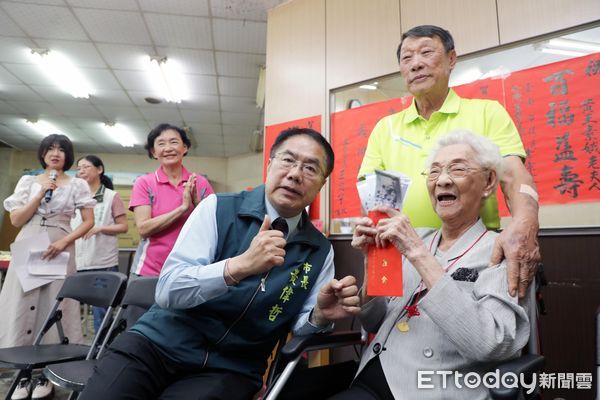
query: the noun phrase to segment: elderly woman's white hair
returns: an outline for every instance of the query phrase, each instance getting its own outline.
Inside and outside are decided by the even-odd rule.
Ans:
[[[426,161],[426,168],[430,167],[438,153],[441,149],[450,145],[461,144],[467,144],[472,148],[475,154],[475,161],[480,167],[495,170],[499,180],[502,172],[502,158],[498,146],[485,136],[478,135],[468,130],[456,130],[440,137],[432,149],[430,154]]]

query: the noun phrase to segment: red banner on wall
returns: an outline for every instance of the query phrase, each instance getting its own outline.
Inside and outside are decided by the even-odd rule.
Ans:
[[[294,127],[305,128],[311,128],[318,132],[321,132],[321,115],[314,116],[282,123],[266,126],[265,129],[263,152],[263,180],[266,180],[266,169],[268,164],[270,152],[274,142],[277,137],[283,130]],[[312,220],[318,220],[320,217],[320,195],[317,196],[309,208],[309,218]]]
[[[506,79],[507,99],[506,107],[518,128],[528,155],[526,165],[535,179],[540,197],[540,204],[558,204],[570,202],[600,201],[600,155],[598,135],[598,126],[600,115],[600,54],[594,54],[516,72]]]
[[[600,201],[600,153],[598,127],[600,116],[600,52],[591,55],[515,72],[506,78],[485,79],[453,88],[459,95],[466,98],[479,98],[495,100],[503,104],[513,119],[519,131],[528,155],[526,165],[534,177],[540,196],[540,204],[557,204],[569,202]],[[389,100],[331,114],[331,140],[336,156],[335,168],[331,178],[331,205],[332,218],[358,217],[362,214],[355,185],[358,172],[370,133],[378,120],[387,115],[400,111],[410,105],[411,98]],[[498,195],[501,216],[509,215],[500,191]]]
[[[378,121],[385,116],[397,113],[411,104],[412,96],[407,98],[397,99],[370,104],[362,107],[333,113],[331,119],[331,143],[335,153],[335,161],[334,168],[330,181],[331,192],[330,200],[331,218],[339,218],[356,217],[361,215],[361,206],[356,187],[356,181],[358,173],[365,151],[370,133]]]
[[[504,105],[505,103],[505,92],[503,79],[499,78],[487,78],[470,83],[453,87],[454,91],[460,96],[464,98],[475,99],[482,99],[495,100]]]

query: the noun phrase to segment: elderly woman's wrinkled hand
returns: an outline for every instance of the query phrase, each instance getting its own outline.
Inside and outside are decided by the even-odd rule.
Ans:
[[[377,232],[376,228],[374,227],[373,222],[370,218],[366,217],[362,217],[356,221],[355,230],[354,229],[351,245],[356,249],[361,250],[365,255],[368,251],[368,246],[375,244],[375,236]]]
[[[392,243],[401,253],[408,257],[413,251],[421,250],[423,246],[423,242],[413,227],[408,217],[397,210],[387,207],[378,207],[375,211],[381,211],[386,213],[391,218],[381,219],[377,225],[377,229],[376,242],[379,247],[385,247],[388,243]]]

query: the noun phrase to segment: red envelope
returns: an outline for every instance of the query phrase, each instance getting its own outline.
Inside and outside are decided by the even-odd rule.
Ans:
[[[385,248],[378,248],[375,246],[370,246],[367,257],[367,296],[403,296],[402,255],[391,243]],[[368,215],[376,225],[381,218],[388,218],[387,214],[380,212],[369,211]]]

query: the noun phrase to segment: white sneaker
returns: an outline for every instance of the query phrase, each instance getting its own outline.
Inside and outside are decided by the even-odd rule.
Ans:
[[[22,378],[18,383],[16,388],[11,397],[11,400],[24,400],[29,398],[29,395],[31,391],[31,382],[30,378]]]
[[[50,382],[43,376],[38,379],[33,391],[31,399],[36,400],[49,399],[53,397],[54,385]]]

